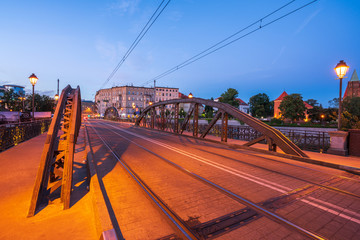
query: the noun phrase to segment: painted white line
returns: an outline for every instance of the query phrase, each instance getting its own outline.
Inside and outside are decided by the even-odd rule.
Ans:
[[[118,129],[129,134],[140,138],[176,152],[194,159],[201,162],[237,176],[256,183],[260,185],[264,186],[281,193],[285,194],[292,189],[282,185],[274,183],[264,179],[259,178],[232,168],[226,166],[212,161],[196,155],[191,153],[189,153],[177,148],[155,140],[133,133],[122,128],[116,127],[110,124],[105,124],[113,128]],[[333,210],[329,208],[313,202],[312,201],[315,201],[328,206],[342,211],[352,215],[360,218],[360,214],[340,207],[336,205],[320,200],[316,199],[312,197],[305,197],[311,201],[305,199],[299,199],[300,201],[310,205],[326,211],[330,213],[351,221],[360,224],[360,220],[347,215],[338,211]],[[279,189],[279,187],[283,189]]]

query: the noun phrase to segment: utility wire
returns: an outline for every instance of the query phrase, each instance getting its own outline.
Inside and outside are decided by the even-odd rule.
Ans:
[[[295,9],[263,25],[262,26],[262,21],[272,15],[294,2],[296,0],[293,0],[267,15],[235,33],[226,38],[210,47],[205,50],[181,63],[146,82],[141,86],[144,86],[150,83],[166,76],[182,68],[203,58],[229,45],[255,32],[276,22],[302,9],[312,4],[319,0],[314,0]],[[230,41],[220,46],[219,45],[227,41],[242,32],[250,28],[260,23],[259,27]]]
[[[170,2],[172,0],[168,0],[166,4],[164,5],[160,11],[159,10],[163,4],[165,0],[162,0],[162,1],[157,8],[148,21],[139,34],[133,42],[123,57],[109,76],[106,80],[101,87],[102,88],[111,80],[118,70],[128,57],[134,49],[142,39],[161,14]]]

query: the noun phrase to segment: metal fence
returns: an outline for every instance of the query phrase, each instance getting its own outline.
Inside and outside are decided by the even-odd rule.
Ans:
[[[299,147],[303,150],[306,150],[320,152],[325,152],[330,146],[330,137],[327,132],[313,131],[302,130],[290,129],[279,129],[282,133]],[[261,136],[261,133],[250,127],[246,126],[235,127],[229,126],[228,129],[228,138],[249,141],[253,140]],[[221,132],[221,127],[216,124],[209,134],[216,136],[220,136]],[[206,126],[205,124],[198,128],[200,129],[200,133]],[[192,132],[192,129],[187,130]]]
[[[330,137],[328,133],[324,131],[310,131],[306,130],[286,129],[279,129],[282,133],[299,147],[303,150],[306,150],[320,152],[325,152],[330,146]],[[228,126],[228,139],[236,139],[246,141],[250,141],[255,139],[261,136],[262,134],[254,129],[248,126]],[[221,125],[215,125],[208,134],[219,137],[221,136]],[[164,130],[172,132],[174,128],[174,121],[166,121],[165,128]],[[208,125],[202,124],[198,126],[199,134],[203,133]],[[161,129],[160,117],[159,119],[158,115],[155,122],[155,128]],[[191,132],[193,131],[193,125],[191,123],[187,125],[186,131]],[[150,127],[150,121],[147,121],[147,127]],[[179,125],[181,126],[183,120],[179,120]],[[265,143],[265,139],[261,142]]]
[[[32,138],[41,134],[47,131],[51,122],[51,119],[47,119],[45,120],[39,120],[34,122],[30,122],[13,124],[4,124],[0,125],[0,152],[5,150],[22,142]]]

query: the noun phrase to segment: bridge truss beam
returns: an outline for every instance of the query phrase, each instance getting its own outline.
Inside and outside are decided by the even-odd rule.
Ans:
[[[231,116],[245,123],[263,135],[261,137],[244,144],[246,146],[250,146],[265,139],[268,145],[269,151],[276,151],[278,146],[283,151],[288,154],[304,157],[308,157],[305,153],[278,130],[247,114],[228,104],[197,98],[191,98],[187,99],[176,99],[155,103],[145,108],[141,114],[137,119],[135,125],[140,126],[147,127],[147,119],[150,118],[150,128],[155,128],[156,121],[160,122],[160,130],[166,131],[168,130],[178,134],[183,134],[192,119],[193,127],[193,136],[198,138],[199,130],[198,124],[199,108],[200,105],[210,106],[218,109],[217,113],[201,134],[199,138],[205,138],[210,131],[221,117],[221,141],[227,142],[228,132],[228,118]],[[190,104],[190,107],[181,125],[179,119],[179,104]],[[156,115],[157,109],[159,109],[160,117],[159,119]],[[169,128],[167,123],[171,123]],[[170,108],[171,111],[167,112]]]

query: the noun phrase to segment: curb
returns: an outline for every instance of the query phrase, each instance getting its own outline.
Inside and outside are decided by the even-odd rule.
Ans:
[[[89,137],[86,125],[84,133],[86,142],[86,160],[89,172],[89,190],[91,195],[93,210],[95,221],[97,235],[99,236],[99,239],[108,240],[118,240],[117,233],[114,228],[113,221],[109,212],[109,209],[105,199],[103,190],[104,188],[103,184],[97,173],[92,150],[89,143]]]

